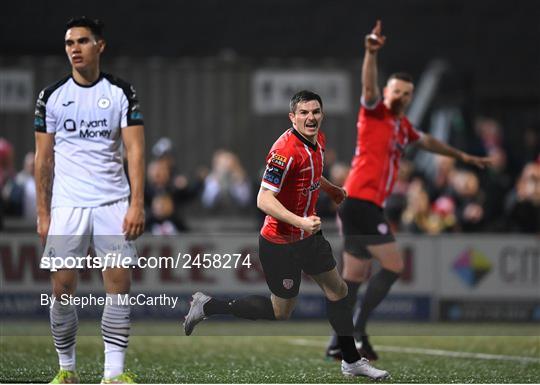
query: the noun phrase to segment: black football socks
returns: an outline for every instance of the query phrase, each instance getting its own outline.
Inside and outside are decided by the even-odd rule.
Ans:
[[[355,282],[344,280],[348,288],[348,296],[347,294],[348,303],[351,309],[351,311],[354,310],[357,301],[358,291],[362,283],[363,282]],[[339,347],[338,345],[337,334],[334,332],[331,338],[329,345],[328,345],[330,349],[335,349]]]
[[[210,299],[203,307],[204,313],[207,316],[222,314],[230,314],[236,317],[253,320],[261,319],[268,320],[276,320],[271,300],[269,297],[253,295],[230,301],[225,301],[214,298]]]
[[[383,268],[371,278],[367,287],[366,293],[364,294],[360,309],[357,315],[354,326],[355,337],[359,340],[361,336],[366,336],[366,324],[368,319],[372,312],[386,296],[394,282],[399,278],[399,274]]]
[[[337,341],[342,353],[344,359],[348,364],[360,360],[360,356],[356,348],[353,335],[352,309],[349,305],[349,300],[348,296],[340,300],[334,301],[326,300],[327,306],[327,313],[328,319],[337,336]]]

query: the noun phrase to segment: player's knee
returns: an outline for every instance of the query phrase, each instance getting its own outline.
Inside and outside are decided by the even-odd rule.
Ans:
[[[123,286],[130,285],[131,281],[129,278],[121,276],[113,276],[107,279],[107,284],[113,286],[117,287],[118,286]]]
[[[360,269],[344,268],[343,271],[342,275],[344,279],[350,282],[355,282],[360,283],[366,281],[368,277],[367,273],[368,269]]]
[[[105,288],[108,293],[125,293],[129,292],[131,284],[131,279],[130,275],[123,273],[125,272],[120,271],[120,272],[111,273],[111,274],[104,275],[104,282]]]
[[[339,299],[345,298],[348,294],[348,288],[346,283],[344,282],[346,281],[341,280],[341,281],[336,292],[336,296],[340,298]]]
[[[334,287],[330,289],[326,289],[325,292],[326,298],[331,301],[338,301],[344,298],[348,295],[348,288],[345,282],[346,281],[340,280],[340,282]]]
[[[359,281],[359,274],[355,270],[350,268],[346,266],[344,266],[343,270],[342,275],[345,280],[352,281]]]
[[[68,280],[64,280],[60,281],[53,281],[53,295],[58,298],[59,297],[64,294],[74,294],[75,292],[76,286],[75,282],[72,282]]]
[[[370,269],[370,261],[346,252],[344,252],[344,264],[343,268],[342,277],[347,281],[360,283],[366,281],[368,277]]]
[[[403,260],[400,255],[397,255],[387,259],[382,263],[381,264],[382,268],[389,270],[397,274],[401,274],[403,272],[404,268],[404,264]]]

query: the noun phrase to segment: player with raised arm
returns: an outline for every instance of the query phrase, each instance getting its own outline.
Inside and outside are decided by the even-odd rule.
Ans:
[[[309,91],[300,91],[291,98],[289,117],[293,126],[282,134],[274,144],[267,157],[267,163],[257,200],[258,207],[267,214],[259,239],[259,257],[271,293],[270,297],[254,295],[230,301],[222,301],[199,292],[195,293],[184,323],[185,335],[190,335],[197,324],[207,317],[219,314],[227,314],[246,319],[287,320],[294,310],[300,285],[302,271],[311,276],[321,288],[327,299],[327,313],[329,321],[338,336],[337,341],[343,354],[341,369],[345,376],[366,376],[372,379],[388,378],[388,372],[371,367],[367,360],[361,358],[356,349],[353,337],[352,310],[347,301],[347,287],[339,275],[330,245],[320,231],[321,221],[314,211],[321,187],[338,205],[345,197],[345,190],[332,184],[322,176],[325,144],[325,135],[319,130],[323,119],[323,104],[319,95]]]
[[[77,383],[75,347],[78,324],[77,312],[73,304],[61,300],[63,295],[74,295],[77,282],[77,269],[66,268],[68,259],[85,257],[91,245],[103,263],[108,252],[118,253],[117,262],[102,272],[107,299],[101,323],[105,352],[103,383],[132,383],[134,378],[124,370],[125,353],[128,345],[130,326],[130,307],[119,300],[121,295],[129,293],[131,282],[131,269],[119,267],[135,264],[137,256],[133,241],[144,231],[143,185],[144,181],[144,133],[142,116],[134,87],[114,76],[100,72],[100,57],[105,47],[103,23],[83,17],[68,21],[65,34],[65,51],[71,64],[71,74],[43,90],[39,95],[35,112],[36,163],[35,168],[38,219],[37,231],[45,246],[41,267],[51,269],[53,300],[50,310],[50,322],[55,347],[58,354],[60,370],[51,383]],[[123,150],[127,152],[129,184],[123,168]]]
[[[384,46],[386,37],[382,35],[382,24],[378,20],[371,33],[364,38],[365,52],[362,70],[362,94],[357,126],[357,142],[350,172],[344,186],[348,196],[338,210],[344,238],[343,267],[342,275],[348,287],[348,300],[351,307],[356,304],[358,290],[362,282],[367,280],[373,256],[380,263],[381,269],[371,278],[355,321],[354,335],[362,356],[370,360],[377,360],[377,355],[370,344],[366,331],[366,323],[371,313],[385,297],[393,284],[399,277],[404,265],[389,225],[383,215],[384,202],[391,192],[397,176],[399,161],[406,146],[412,143],[425,150],[450,157],[481,168],[491,164],[491,158],[472,156],[441,142],[429,135],[416,130],[404,114],[412,99],[414,87],[411,76],[405,73],[397,73],[390,76],[383,91],[382,99],[378,84],[377,61],[377,52]],[[335,335],[331,340],[326,352],[326,356],[340,359],[342,354]]]

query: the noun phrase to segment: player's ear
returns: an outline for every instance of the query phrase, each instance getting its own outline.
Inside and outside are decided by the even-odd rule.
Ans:
[[[103,39],[99,39],[97,42],[99,48],[99,52],[100,54],[104,51],[106,44],[105,40]]]
[[[291,112],[289,112],[289,118],[293,124],[293,126],[295,122],[294,120],[295,114]]]

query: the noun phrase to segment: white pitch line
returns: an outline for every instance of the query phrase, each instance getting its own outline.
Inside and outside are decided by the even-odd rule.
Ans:
[[[377,351],[403,353],[416,354],[461,358],[469,358],[489,360],[496,360],[515,361],[527,363],[540,363],[540,358],[524,356],[502,355],[491,354],[454,351],[436,349],[416,348],[394,346],[382,345],[373,346]],[[317,341],[313,341],[305,339],[293,339],[288,342],[293,345],[325,347],[326,343]]]

